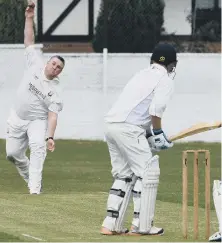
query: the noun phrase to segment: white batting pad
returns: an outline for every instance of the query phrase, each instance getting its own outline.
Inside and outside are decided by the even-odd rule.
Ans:
[[[126,211],[129,204],[130,199],[132,190],[136,182],[137,178],[134,174],[131,181],[132,182],[126,182],[125,195],[122,202],[119,212],[119,216],[116,220],[115,227],[115,231],[117,232],[121,232],[123,228],[123,224],[125,217]]]
[[[218,180],[214,180],[213,189],[213,197],[215,209],[217,216],[219,224],[219,231],[222,232],[222,220],[221,215],[222,211],[221,202],[222,183],[222,181]]]
[[[142,179],[140,178],[138,178],[132,191],[134,207],[134,214],[132,222],[132,226],[133,225],[137,227],[139,227],[139,218],[141,202],[141,198],[142,184]]]
[[[116,231],[118,232],[122,230],[122,225],[127,207],[130,199],[132,189],[134,185],[136,180],[136,179],[135,175],[131,178],[116,178],[114,182],[110,191],[107,203],[107,215],[104,221],[103,222],[102,226],[105,227],[111,231]]]
[[[160,170],[159,167],[159,156],[155,155],[156,156],[152,157],[147,166],[145,169],[144,174],[142,181],[141,203],[139,219],[140,224],[139,227],[139,232],[144,233],[149,233],[150,230],[152,226],[152,224],[154,217],[156,200],[157,192],[159,181]]]

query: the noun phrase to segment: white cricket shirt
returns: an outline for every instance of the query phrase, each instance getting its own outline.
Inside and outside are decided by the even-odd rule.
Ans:
[[[62,110],[63,106],[59,93],[58,84],[59,86],[59,81],[57,78],[53,80],[49,80],[45,77],[44,72],[45,65],[42,58],[38,54],[33,45],[26,47],[25,53],[25,57],[27,68],[25,71],[23,79],[17,91],[13,107],[16,113],[21,119],[25,120],[48,119],[48,112],[50,111],[58,113]]]
[[[146,129],[150,127],[151,123],[151,116],[156,116],[161,118],[168,102],[172,95],[174,87],[174,82],[168,75],[167,70],[162,66],[157,64],[153,64],[148,68],[144,69],[135,74],[130,80],[123,90],[121,94],[111,109],[105,117],[105,122],[112,123],[119,123],[123,122],[140,126],[144,127]]]

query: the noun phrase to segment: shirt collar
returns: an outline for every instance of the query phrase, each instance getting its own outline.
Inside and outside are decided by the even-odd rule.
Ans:
[[[45,75],[44,69],[45,70],[44,68],[42,71],[43,78],[45,81],[52,82],[58,84],[59,82],[59,77],[58,76],[54,78],[51,80],[49,80]]]
[[[159,70],[164,73],[168,73],[167,72],[166,68],[161,65],[160,65],[156,63],[152,64],[151,63],[151,67],[155,67],[154,68]]]

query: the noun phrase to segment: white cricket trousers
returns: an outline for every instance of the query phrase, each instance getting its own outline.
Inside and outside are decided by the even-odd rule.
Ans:
[[[152,157],[152,153],[147,140],[145,136],[146,130],[138,126],[130,124],[124,123],[105,123],[105,133],[106,141],[108,146],[111,159],[112,169],[112,173],[113,177],[117,177],[122,178],[130,177],[134,173],[138,177],[143,177],[145,167],[149,162]]]
[[[20,119],[14,111],[12,111],[9,118],[7,122],[7,128],[6,149],[7,159],[13,162],[17,168],[19,173],[28,184],[29,189],[31,194],[34,193],[39,194],[41,190],[42,177],[43,165],[45,160],[46,154],[46,144],[45,139],[47,128],[47,120],[36,120],[32,121]],[[30,152],[30,160],[26,157],[26,152],[29,146]]]

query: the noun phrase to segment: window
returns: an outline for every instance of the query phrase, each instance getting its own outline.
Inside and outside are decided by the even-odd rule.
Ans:
[[[196,0],[196,8],[205,9],[209,9],[214,8],[214,0]]]

